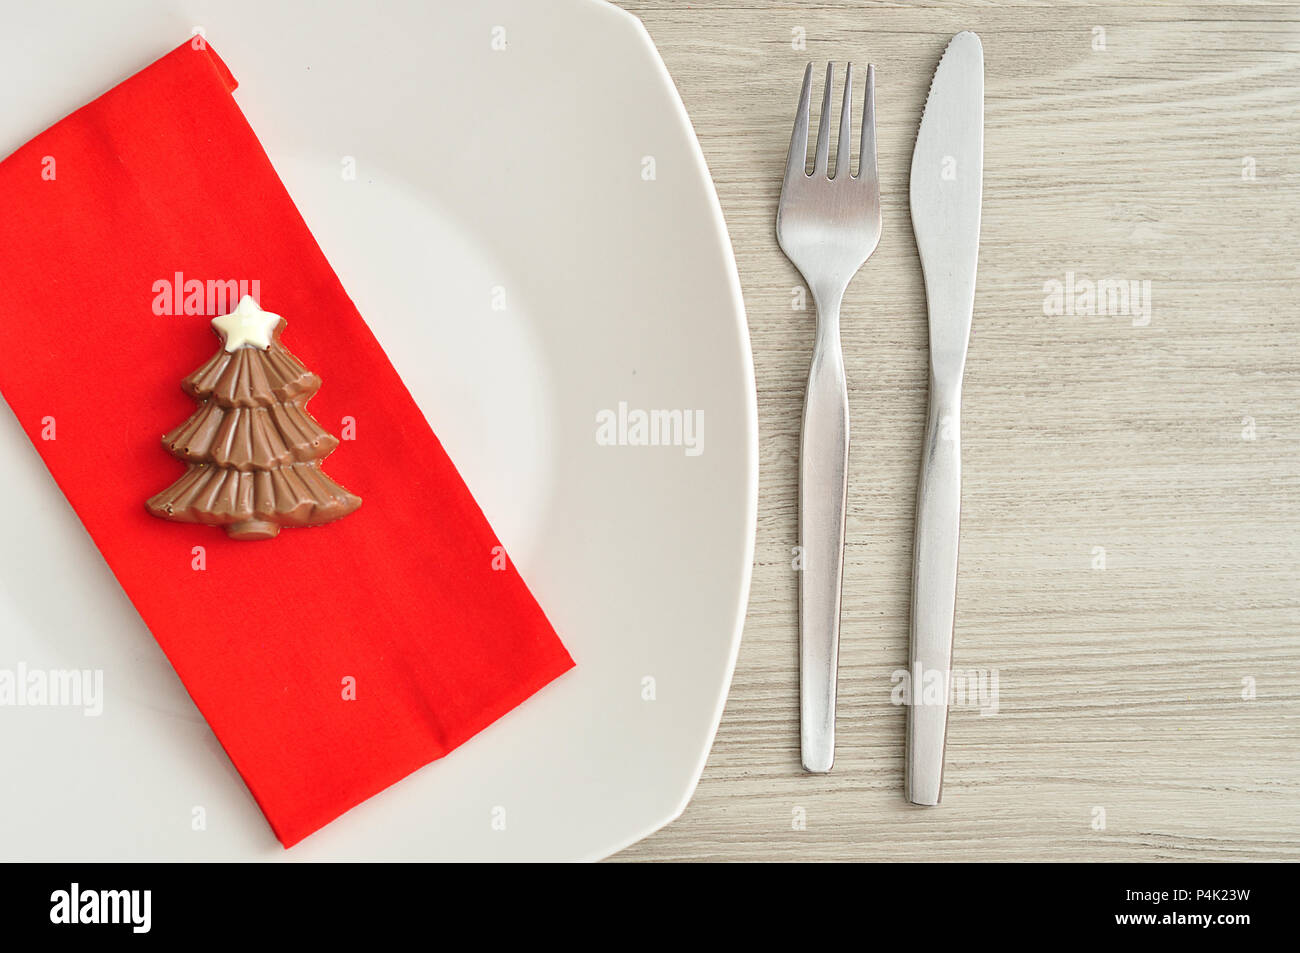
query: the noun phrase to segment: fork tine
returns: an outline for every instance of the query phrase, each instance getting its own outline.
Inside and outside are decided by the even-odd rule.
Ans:
[[[852,63],[847,63],[846,69],[842,108],[840,118],[835,176],[837,180],[849,174],[851,157],[851,141],[852,83],[853,74]]]
[[[788,155],[786,178],[791,179],[795,174],[806,175],[807,154],[812,63],[810,62],[806,67]]]
[[[857,178],[865,180],[871,186],[878,189],[877,155],[874,113],[874,66],[869,64],[867,68],[859,164],[859,170]]]
[[[814,176],[827,174],[829,146],[831,93],[833,81],[834,70],[833,63],[828,62],[825,88],[819,124],[816,152],[814,163]]]

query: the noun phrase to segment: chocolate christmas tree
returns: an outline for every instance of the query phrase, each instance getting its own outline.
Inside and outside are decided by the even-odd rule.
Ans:
[[[234,312],[211,321],[224,345],[212,358],[182,382],[182,388],[201,403],[190,419],[162,438],[167,451],[189,464],[186,474],[146,503],[151,514],[166,519],[223,526],[230,537],[244,541],[274,538],[282,526],[301,527],[327,523],[352,513],[362,500],[331,480],[320,468],[320,463],[340,441],[323,429],[304,407],[323,383],[278,341],[286,323],[279,315],[263,311],[251,297],[245,295]]]

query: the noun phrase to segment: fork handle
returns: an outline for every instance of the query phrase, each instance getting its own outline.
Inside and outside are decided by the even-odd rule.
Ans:
[[[800,466],[800,527],[803,567],[799,575],[801,758],[805,770],[822,774],[831,770],[834,757],[835,712],[842,577],[844,554],[849,434],[847,388],[839,336],[838,309],[819,309],[818,330],[808,384],[802,428]]]
[[[911,803],[930,806],[940,802],[943,774],[949,678],[953,645],[960,509],[960,391],[937,387],[932,378],[918,490],[915,531],[909,664],[910,689],[907,722],[905,797]]]

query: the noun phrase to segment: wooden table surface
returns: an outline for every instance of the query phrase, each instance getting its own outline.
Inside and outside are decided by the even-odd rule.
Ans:
[[[630,0],[621,4],[644,20],[678,86],[712,171],[738,260],[757,371],[761,480],[753,585],[744,637],[726,712],[697,795],[677,822],[618,856],[621,860],[1300,860],[1300,221],[1300,6],[1168,4],[1031,7],[1017,4]],[[944,804],[916,809],[902,801],[903,709],[891,702],[892,674],[906,665],[915,487],[927,389],[926,309],[906,197],[911,151],[930,76],[949,37],[966,28],[982,35],[986,62],[985,180],[979,277],[964,394],[963,519],[954,666],[998,674],[996,713],[968,705],[951,712]],[[798,756],[796,514],[799,427],[815,317],[794,307],[801,280],[775,243],[774,218],[798,83],[807,61],[875,63],[884,238],[847,293],[842,320],[853,429],[835,771],[807,776]],[[1087,315],[1086,281],[1139,282],[1126,314],[1117,299]],[[1063,315],[1051,292],[1070,281],[1080,306]]]

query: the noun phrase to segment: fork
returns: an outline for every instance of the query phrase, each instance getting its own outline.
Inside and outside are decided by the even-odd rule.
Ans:
[[[874,120],[874,67],[867,68],[858,174],[851,176],[852,63],[847,66],[839,128],[837,155],[833,177],[828,170],[834,64],[828,64],[812,174],[806,172],[812,63],[805,71],[777,214],[777,242],[810,287],[817,313],[817,331],[806,396],[801,436],[799,513],[803,565],[799,583],[801,759],[805,771],[827,773],[833,765],[838,648],[845,535],[849,426],[847,388],[840,339],[840,308],[848,283],[879,244],[881,221]]]

